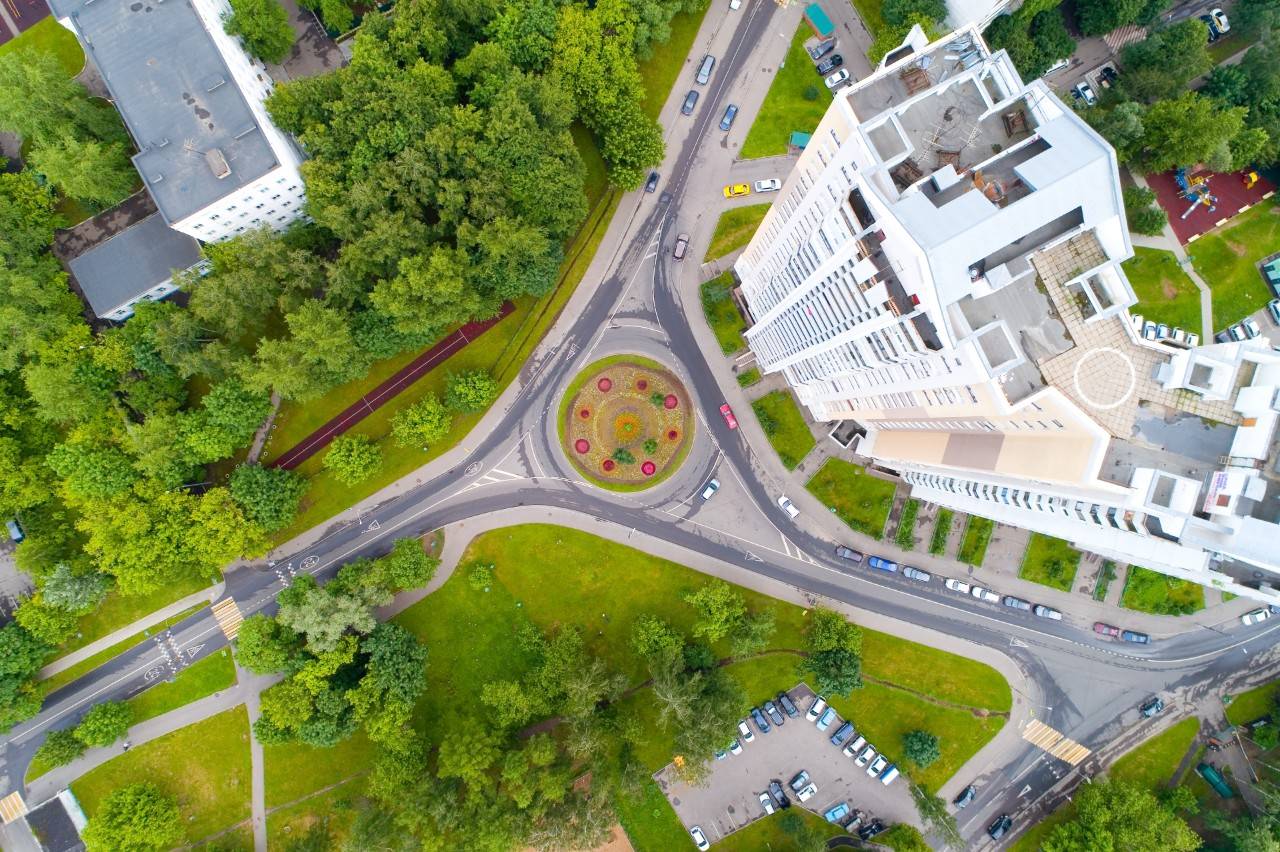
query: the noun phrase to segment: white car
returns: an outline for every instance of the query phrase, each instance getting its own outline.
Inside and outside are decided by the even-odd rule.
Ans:
[[[778,505],[787,513],[790,518],[795,519],[800,513],[798,509],[797,509],[787,496],[783,495],[777,499]]]
[[[1220,34],[1224,34],[1230,31],[1230,26],[1229,21],[1224,11],[1220,8],[1214,8],[1208,14],[1213,20],[1215,26]]]
[[[883,772],[888,765],[888,760],[882,755],[877,757],[866,770],[866,774],[870,777],[877,777]]]
[[[743,750],[742,746],[738,738],[734,738],[729,748],[730,753],[734,755],[740,755]]]
[[[1244,614],[1241,618],[1241,623],[1247,626],[1260,623],[1271,617],[1271,613],[1269,609],[1265,608],[1261,608]]]
[[[709,843],[703,831],[699,826],[695,825],[690,828],[690,834],[698,850],[705,852],[709,847]]]
[[[1091,86],[1086,82],[1082,82],[1075,87],[1073,92],[1078,98],[1083,100],[1086,105],[1091,107],[1097,104],[1097,97]]]
[[[843,750],[844,755],[852,758],[857,754],[868,744],[864,736],[859,735],[848,743]]]
[[[729,6],[730,10],[736,10],[740,8],[742,3],[741,0],[730,0]]]
[[[742,741],[748,743],[753,742],[755,737],[753,733],[745,720],[740,720],[738,724],[738,728],[740,732]]]
[[[868,745],[855,760],[855,764],[859,767],[863,767],[877,755],[876,749],[872,746]]]
[[[817,788],[815,784],[810,783],[798,791],[797,792],[797,797],[800,802],[805,802],[816,794]]]
[[[988,589],[978,586],[976,586],[971,589],[970,595],[978,599],[990,603],[999,603],[1001,599],[1000,595]]]
[[[759,794],[759,800],[766,815],[774,814],[775,810],[771,795],[767,792],[763,792]]]
[[[717,479],[713,478],[708,483],[701,494],[703,501],[708,500],[720,489],[720,484]]]
[[[828,88],[834,90],[849,80],[850,76],[849,71],[843,68],[825,78],[825,83]]]
[[[943,584],[947,589],[964,594],[969,594],[972,588],[970,584],[954,579],[946,579]]]
[[[814,722],[818,717],[827,707],[827,703],[821,695],[815,696],[814,700],[806,714],[806,721]]]
[[[772,192],[780,190],[783,181],[776,179],[762,179],[754,182],[753,187],[756,193]]]

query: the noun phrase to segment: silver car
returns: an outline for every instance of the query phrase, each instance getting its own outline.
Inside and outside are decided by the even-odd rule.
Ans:
[[[965,594],[970,594],[972,586],[969,584],[959,580],[949,578],[944,581],[944,586],[949,590]]]
[[[986,588],[978,586],[974,586],[970,592],[971,596],[983,601],[990,603],[1000,603],[1001,599],[1000,595]]]
[[[929,582],[932,578],[930,574],[924,571],[906,565],[902,570],[903,576],[918,582]]]

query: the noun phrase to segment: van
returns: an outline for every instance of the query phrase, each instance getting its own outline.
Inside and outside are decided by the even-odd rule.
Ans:
[[[696,83],[700,85],[706,85],[709,81],[715,62],[715,57],[709,54],[707,54],[702,61],[696,76]]]
[[[673,251],[673,257],[677,260],[682,260],[686,253],[690,238],[688,234],[682,233],[677,238]]]
[[[847,756],[852,757],[865,747],[867,743],[866,739],[860,734],[843,748],[843,753]]]
[[[886,786],[890,785],[898,776],[899,772],[896,765],[891,764],[888,769],[884,771],[880,778],[881,783]]]
[[[20,525],[16,519],[11,519],[6,522],[6,528],[9,538],[16,544],[24,541],[25,535]]]

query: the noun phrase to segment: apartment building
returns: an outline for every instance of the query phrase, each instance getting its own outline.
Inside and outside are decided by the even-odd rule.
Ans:
[[[818,421],[855,420],[862,431],[854,451],[900,473],[915,495],[955,509],[1064,538],[1089,551],[1264,600],[1280,600],[1269,587],[1280,561],[1262,545],[1279,532],[1273,459],[1280,356],[1262,341],[1195,347],[1143,339],[1128,313],[1136,299],[1119,264],[1132,255],[1114,150],[1040,81],[1024,83],[1004,51],[992,55],[975,27],[964,28],[931,45],[918,29],[866,79],[839,91],[757,233],[734,267],[754,323],[745,335],[763,371],[781,373]]]

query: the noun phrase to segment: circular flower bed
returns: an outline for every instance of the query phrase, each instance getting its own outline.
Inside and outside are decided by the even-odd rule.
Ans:
[[[690,440],[692,425],[690,397],[681,382],[670,372],[651,362],[642,364],[629,362],[590,365],[573,384],[579,389],[562,405],[561,438],[568,459],[581,474],[604,487],[643,488],[659,481],[678,466]]]

